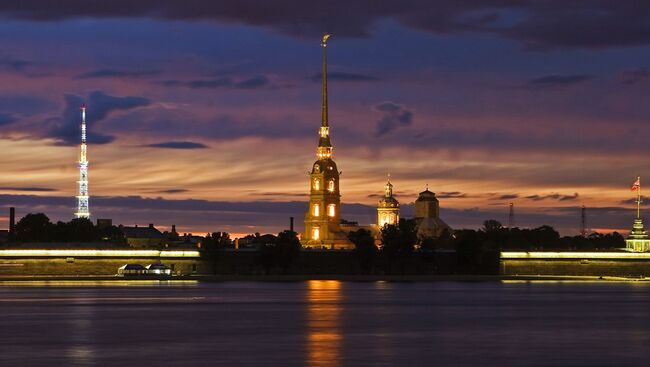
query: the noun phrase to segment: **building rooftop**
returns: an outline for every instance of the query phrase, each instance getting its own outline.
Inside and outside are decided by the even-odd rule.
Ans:
[[[125,237],[130,238],[163,238],[163,234],[151,224],[147,227],[143,227],[135,226],[131,227],[125,226],[120,226],[119,229],[121,230]]]

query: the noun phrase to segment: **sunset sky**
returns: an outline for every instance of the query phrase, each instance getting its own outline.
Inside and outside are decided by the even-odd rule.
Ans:
[[[567,235],[578,233],[581,205],[587,205],[589,228],[601,230],[625,230],[632,225],[634,195],[628,189],[638,174],[650,184],[650,9],[644,2],[616,1],[324,1],[222,1],[175,0],[53,1],[22,0],[0,2],[0,207],[0,228],[7,228],[8,206],[16,206],[18,215],[43,211],[53,220],[70,220],[75,210],[80,104],[88,104],[91,215],[127,225],[154,223],[163,231],[175,223],[180,232],[228,231],[233,233],[276,232],[288,227],[288,217],[293,215],[300,230],[306,206],[309,169],[314,160],[320,121],[320,34],[330,31],[330,120],[334,157],[341,171],[342,217],[368,225],[375,220],[375,206],[389,172],[405,216],[412,215],[414,198],[427,186],[439,196],[442,218],[455,228],[477,228],[490,217],[507,223],[509,202],[516,206],[516,224],[525,228],[551,224]]]

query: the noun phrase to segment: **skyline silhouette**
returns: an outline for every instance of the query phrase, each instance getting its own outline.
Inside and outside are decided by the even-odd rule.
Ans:
[[[427,184],[441,199],[441,215],[453,228],[478,228],[486,218],[507,222],[509,202],[517,206],[517,226],[532,227],[548,224],[569,235],[580,231],[580,205],[586,205],[589,229],[628,230],[634,215],[634,199],[627,188],[631,179],[650,171],[644,138],[650,131],[647,123],[650,108],[643,98],[650,88],[649,53],[645,11],[631,21],[623,16],[636,10],[629,4],[583,4],[573,13],[559,7],[548,10],[524,3],[516,8],[438,3],[390,5],[371,12],[361,4],[351,8],[336,0],[322,9],[309,10],[296,2],[293,18],[269,8],[264,13],[244,3],[244,12],[231,5],[204,5],[200,12],[179,14],[172,3],[145,4],[136,10],[117,1],[101,10],[72,6],[74,2],[61,1],[46,10],[30,2],[0,6],[2,44],[0,64],[0,145],[7,153],[0,182],[0,205],[17,207],[19,217],[29,212],[44,212],[54,220],[69,220],[75,207],[80,103],[88,103],[90,186],[93,218],[112,218],[117,224],[154,223],[163,228],[176,224],[188,232],[227,231],[235,233],[274,232],[287,227],[288,217],[302,218],[308,201],[305,167],[311,165],[320,116],[320,34],[328,30],[337,37],[330,50],[330,118],[337,162],[341,168],[342,218],[370,224],[388,171],[406,216],[412,215],[412,202]],[[0,226],[7,227],[8,215],[1,212]]]

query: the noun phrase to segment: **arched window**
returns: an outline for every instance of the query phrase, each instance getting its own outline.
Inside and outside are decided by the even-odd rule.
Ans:
[[[318,179],[314,179],[313,186],[314,190],[320,190],[320,180]]]
[[[320,232],[318,227],[314,227],[313,229],[312,227],[312,239],[314,240],[318,240],[320,236]]]
[[[320,208],[319,204],[313,204],[313,215],[317,217],[320,215]]]
[[[330,179],[328,182],[328,191],[330,192],[334,192],[335,188],[335,183],[333,179]]]
[[[328,216],[333,217],[336,215],[336,211],[335,204],[329,204],[328,207]]]

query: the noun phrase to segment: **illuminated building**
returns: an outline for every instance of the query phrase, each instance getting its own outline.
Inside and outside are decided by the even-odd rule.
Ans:
[[[434,192],[429,191],[428,188],[421,192],[415,202],[415,217],[418,227],[418,235],[421,237],[438,237],[442,234],[444,230],[452,230],[440,217],[439,202]]]
[[[646,232],[641,218],[636,218],[634,221],[633,228],[629,235],[626,239],[626,250],[634,252],[646,252],[650,251],[650,241]]]
[[[640,178],[637,178],[637,180],[631,189],[637,193],[637,198],[636,202],[637,206],[637,215],[634,221],[633,228],[625,241],[626,241],[626,250],[633,252],[646,252],[650,251],[650,240],[644,228],[644,224],[640,215],[641,193],[640,182]]]
[[[345,248],[351,248],[352,244],[348,241],[346,233],[340,229],[340,209],[339,172],[336,164],[332,159],[332,146],[329,133],[327,83],[327,42],[330,35],[326,34],[322,39],[322,113],[321,126],[319,132],[319,142],[316,153],[318,159],[312,166],[310,174],[310,192],[309,207],[305,216],[305,228],[301,238],[302,246],[307,247],[336,249]]]
[[[379,201],[377,208],[377,223],[380,228],[387,224],[392,225],[398,224],[399,220],[400,211],[399,206],[399,202],[394,198],[393,193],[393,186],[390,181],[390,176],[385,186],[385,192],[384,196]]]
[[[135,248],[157,248],[161,246],[164,239],[164,235],[159,230],[154,227],[154,224],[149,224],[149,227],[141,227],[137,226],[131,227],[119,225],[119,230],[123,233],[128,245]]]
[[[86,133],[86,108],[85,104],[81,106],[81,142],[80,149],[79,172],[77,203],[77,210],[75,214],[77,218],[90,218],[89,205],[88,180],[88,165],[87,156]]]
[[[434,193],[427,189],[421,192],[415,202],[415,220],[417,225],[419,237],[438,237],[446,230],[451,231],[451,227],[444,222],[440,217],[439,201]],[[393,186],[389,178],[385,186],[384,196],[379,201],[377,207],[377,225],[372,227],[376,237],[379,239],[381,228],[387,225],[395,225],[399,224],[400,216],[400,206],[398,201],[393,194]]]

